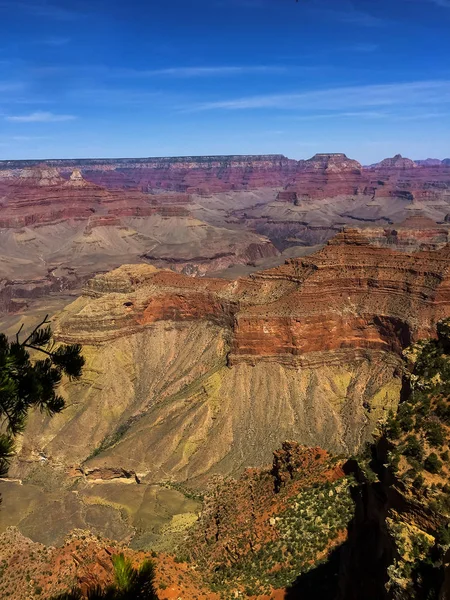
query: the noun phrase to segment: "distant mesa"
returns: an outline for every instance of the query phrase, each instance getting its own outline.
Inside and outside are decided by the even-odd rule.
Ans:
[[[358,171],[362,169],[362,165],[357,161],[349,158],[343,153],[332,153],[328,154],[324,153],[319,153],[307,160],[303,161],[299,161],[300,168],[305,167],[312,164],[316,164],[323,168],[331,170],[354,170]]]
[[[65,183],[64,179],[61,175],[59,169],[55,167],[50,167],[46,165],[40,165],[35,167],[28,167],[16,169],[8,169],[0,170],[0,183],[4,182],[19,185],[25,185],[41,187],[45,187],[61,185]]]
[[[416,162],[408,158],[404,158],[400,153],[391,158],[387,158],[378,163],[370,166],[380,168],[405,169],[415,168],[418,166]]]
[[[435,229],[439,227],[437,223],[432,219],[428,217],[421,215],[413,215],[408,217],[398,225],[399,228],[416,229]]]
[[[74,169],[66,185],[70,186],[71,187],[76,187],[80,188],[92,186],[92,184],[88,183],[83,177],[81,172],[80,169]]]
[[[439,166],[444,162],[439,159],[428,158],[424,160],[418,160],[414,161],[417,165],[422,166],[430,167]]]
[[[303,256],[307,249],[324,244],[346,226],[372,228],[376,245],[387,245],[410,252],[422,248],[437,248],[449,238],[445,226],[450,216],[450,161],[431,158],[416,162],[399,154],[368,168],[344,154],[322,152],[304,160],[295,160],[279,154],[247,155],[17,161],[0,161],[0,244],[2,248],[2,280],[7,282],[0,292],[0,310],[15,311],[17,302],[80,285],[89,276],[127,262],[146,262],[195,276],[219,272],[231,266],[237,270],[223,275],[228,277],[248,272],[267,260],[269,267],[285,257]],[[419,213],[439,223],[409,223],[405,219]],[[58,278],[47,274],[73,268],[79,276]],[[398,236],[384,231],[399,231]]]

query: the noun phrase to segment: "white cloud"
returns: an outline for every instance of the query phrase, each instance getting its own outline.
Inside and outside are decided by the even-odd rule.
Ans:
[[[357,44],[349,49],[358,52],[365,53],[369,53],[374,52],[379,49],[379,45],[371,43],[360,43],[362,44]]]
[[[384,118],[388,116],[386,113],[373,111],[361,111],[357,112],[333,112],[318,114],[313,114],[301,116],[292,117],[296,120],[303,120],[307,121],[310,120],[323,119],[350,118],[360,118],[377,119]]]
[[[109,74],[115,76],[142,77],[165,76],[169,76],[185,78],[194,77],[222,76],[237,75],[253,73],[270,73],[285,72],[287,67],[264,65],[239,65],[235,66],[210,66],[206,67],[202,66],[188,67],[172,67],[160,69],[145,70],[123,69],[113,69]]]
[[[50,112],[35,112],[27,115],[11,116],[7,116],[6,120],[13,122],[23,122],[25,123],[40,122],[44,123],[70,121],[77,118],[73,115],[62,115],[54,114]]]
[[[219,109],[228,110],[259,109],[312,110],[326,110],[345,111],[360,108],[390,106],[441,105],[445,103],[450,103],[450,81],[423,81],[415,82],[343,87],[294,93],[271,95],[261,95],[203,103],[190,108],[193,110],[210,110]]]
[[[24,86],[24,84],[19,82],[7,82],[9,81],[4,82],[0,81],[0,92],[2,93],[19,91],[23,90]]]
[[[50,37],[42,40],[41,43],[45,45],[54,46],[62,46],[67,44],[71,41],[69,37],[58,37],[54,36],[56,37]]]
[[[446,8],[450,8],[450,0],[428,0],[431,2],[437,5],[438,6]]]
[[[31,0],[27,2],[19,0],[0,0],[0,8],[3,8],[17,11],[18,15],[28,14],[33,16],[59,20],[72,20],[80,17],[82,13],[73,10],[58,6],[54,4],[49,4],[45,1],[39,0],[35,1]]]
[[[12,136],[10,139],[14,141],[21,142],[26,141],[47,140],[52,138],[48,136]]]
[[[340,22],[352,25],[356,25],[364,27],[380,27],[386,25],[386,20],[384,20],[367,13],[352,10],[350,11],[343,11],[327,10],[329,16],[333,17]]]

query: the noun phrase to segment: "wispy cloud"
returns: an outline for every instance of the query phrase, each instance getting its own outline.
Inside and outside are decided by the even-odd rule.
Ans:
[[[388,22],[388,20],[373,15],[369,13],[356,10],[350,6],[346,9],[344,8],[339,10],[322,7],[319,14],[323,17],[327,17],[342,23],[363,27],[376,28],[385,26]],[[312,11],[318,13],[319,9],[313,7]]]
[[[158,101],[166,105],[169,99],[169,95],[155,92],[126,88],[94,87],[90,88],[74,89],[68,92],[68,98],[75,102],[88,103],[89,105],[96,104],[101,104],[109,106],[118,106],[123,108],[134,105],[149,105]]]
[[[354,118],[377,119],[384,118],[388,116],[385,112],[369,111],[360,111],[358,112],[335,112],[315,114],[306,115],[298,116],[294,117],[295,120],[302,120],[306,121],[315,120],[329,119],[344,118]]]
[[[54,139],[49,136],[12,136],[8,138],[6,138],[8,141],[21,142],[27,141],[25,142],[35,141]]]
[[[290,110],[349,110],[360,108],[402,105],[440,105],[444,103],[450,103],[450,81],[421,81],[417,82],[343,87],[295,93],[272,95],[262,95],[210,102],[198,104],[190,109],[195,110],[210,110],[219,109],[226,110],[263,109],[272,108]]]
[[[396,117],[397,120],[404,121],[412,121],[434,119],[439,119],[446,118],[450,116],[450,112],[425,112],[421,111],[423,112],[418,112],[414,114],[406,115],[403,114]]]
[[[76,116],[72,115],[60,115],[49,112],[35,112],[27,115],[7,116],[6,119],[11,122],[34,123],[44,123],[57,122],[70,121],[76,119]]]
[[[323,69],[323,66],[312,67],[311,65],[290,67],[283,65],[220,65],[198,66],[173,66],[161,68],[147,69],[124,68],[108,65],[84,64],[84,65],[70,65],[70,74],[78,76],[105,80],[130,79],[171,78],[198,78],[239,76],[253,74],[284,74]],[[47,65],[33,68],[33,75],[49,77],[47,76],[59,77],[67,73],[67,67],[62,65]]]
[[[0,81],[0,93],[14,92],[21,91],[24,89],[24,85],[22,82],[6,81]]]
[[[450,0],[427,0],[438,6],[446,8],[450,8]]]
[[[71,41],[69,37],[59,37],[55,36],[57,37],[51,37],[41,40],[40,44],[41,43],[45,45],[52,46],[62,46],[67,44]]]
[[[369,53],[377,51],[379,49],[379,45],[378,44],[368,43],[360,43],[362,44],[357,44],[350,48],[354,51],[361,53]]]
[[[367,13],[356,11],[344,12],[332,11],[336,19],[337,20],[343,23],[365,27],[380,27],[385,25],[386,21],[382,19]]]
[[[79,18],[82,14],[81,12],[63,7],[50,3],[45,0],[31,0],[26,2],[18,0],[0,0],[0,8],[16,12],[20,15],[28,15],[58,20],[71,20]]]
[[[218,66],[196,66],[190,67],[180,66],[158,69],[144,70],[130,69],[104,68],[111,76],[122,77],[135,77],[139,78],[165,76],[183,78],[242,75],[254,73],[281,73],[286,72],[287,68],[283,66],[271,65],[236,65],[226,66],[220,65]]]

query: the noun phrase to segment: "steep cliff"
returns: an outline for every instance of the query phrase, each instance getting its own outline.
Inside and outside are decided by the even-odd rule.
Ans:
[[[230,282],[222,279],[196,279],[144,265],[124,267],[88,282],[83,296],[64,311],[56,323],[57,340],[83,343],[88,366],[83,384],[67,384],[66,392],[72,407],[52,420],[38,414],[31,420],[22,446],[21,461],[36,460],[41,451],[51,460],[68,465],[83,463],[85,471],[124,468],[151,482],[167,479],[204,481],[211,473],[236,473],[244,466],[264,464],[283,439],[295,439],[307,445],[318,445],[335,452],[353,453],[369,438],[377,420],[396,408],[401,384],[401,351],[416,339],[433,336],[436,322],[450,312],[449,248],[409,254],[371,245],[363,232],[348,229],[319,252],[305,259],[291,259],[283,266]],[[18,474],[26,463],[16,465]]]
[[[312,159],[296,161],[280,155],[50,161],[0,161],[0,237],[2,260],[0,275],[4,289],[0,309],[11,311],[25,305],[14,301],[15,297],[32,298],[67,289],[71,280],[77,286],[89,276],[129,262],[144,261],[196,276],[223,270],[234,264],[253,264],[272,258],[289,247],[323,244],[346,225],[371,224],[375,227],[393,227],[411,216],[421,215],[441,223],[449,213],[450,171],[445,161],[437,165],[420,165],[398,156],[366,169],[343,154],[316,154]],[[74,269],[74,277],[55,280],[53,275],[57,269]],[[446,224],[439,235],[444,237]]]
[[[202,275],[208,271],[218,271],[234,264],[246,264],[277,255],[278,252],[268,239],[256,234],[207,224],[191,215],[192,199],[188,194],[150,194],[135,190],[110,190],[86,181],[78,168],[66,180],[56,168],[29,167],[31,168],[0,170],[0,236],[2,264],[0,271],[0,312],[10,312],[24,307],[29,300],[80,286],[89,276],[118,266],[124,262],[147,261],[194,275]]]

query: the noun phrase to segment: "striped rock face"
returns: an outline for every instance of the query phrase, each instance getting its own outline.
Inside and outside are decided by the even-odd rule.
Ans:
[[[58,341],[83,344],[88,366],[82,383],[67,383],[65,390],[71,408],[51,420],[36,414],[27,429],[17,470],[43,453],[51,460],[67,465],[81,465],[85,472],[101,473],[106,478],[122,469],[151,482],[171,478],[203,484],[212,473],[238,473],[246,466],[257,466],[270,460],[271,453],[287,438],[309,445],[318,445],[334,452],[353,453],[369,438],[377,422],[397,406],[401,386],[402,350],[416,339],[432,336],[437,320],[450,315],[450,254],[448,248],[410,254],[375,245],[359,230],[347,230],[314,255],[236,280],[190,277],[144,265],[128,265],[89,281],[82,296],[63,311],[54,325]]]

